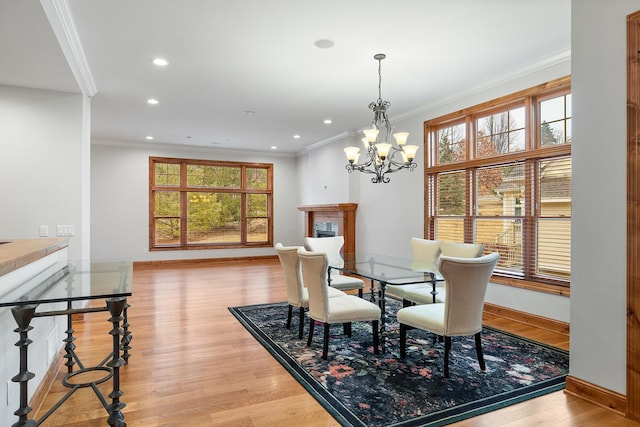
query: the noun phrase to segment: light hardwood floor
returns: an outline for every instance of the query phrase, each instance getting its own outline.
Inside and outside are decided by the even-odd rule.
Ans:
[[[339,425],[231,315],[226,307],[286,300],[282,270],[276,259],[245,262],[212,263],[203,265],[134,268],[134,288],[129,315],[133,335],[131,363],[121,370],[125,420],[129,427],[207,426],[234,427],[335,426]],[[458,423],[456,426],[640,426],[636,423],[561,391]],[[90,389],[84,389],[74,395],[41,426],[90,427],[107,425],[107,414]],[[85,321],[76,325],[77,347],[86,365],[99,362],[110,349],[109,325],[105,312],[85,315]],[[486,323],[567,349],[568,337],[487,315]],[[45,410],[65,393],[66,389],[57,380],[42,406]],[[100,387],[109,393],[108,383]]]

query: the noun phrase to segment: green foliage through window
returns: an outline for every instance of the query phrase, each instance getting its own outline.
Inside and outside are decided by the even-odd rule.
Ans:
[[[272,246],[272,164],[265,164],[161,158],[150,158],[151,181],[150,186],[150,220],[151,224],[150,249],[184,249],[229,247]]]
[[[499,252],[501,257],[494,273],[510,278],[569,286],[571,276],[571,107],[570,78],[501,98],[500,102],[492,101],[425,122],[426,140],[430,142],[425,151],[436,154],[427,158],[425,169],[426,194],[425,207],[427,230],[425,238],[484,244],[486,252]]]

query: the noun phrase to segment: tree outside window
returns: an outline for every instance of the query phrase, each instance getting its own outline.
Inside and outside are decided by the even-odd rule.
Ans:
[[[272,230],[273,164],[264,164],[165,158],[151,157],[150,162],[150,250],[163,250],[269,246],[273,245]]]
[[[485,244],[485,253],[499,252],[501,256],[495,274],[509,279],[568,286],[570,282],[571,222],[571,106],[570,81],[567,77],[445,116],[425,122],[426,141],[425,178],[426,187],[425,210],[426,238]]]

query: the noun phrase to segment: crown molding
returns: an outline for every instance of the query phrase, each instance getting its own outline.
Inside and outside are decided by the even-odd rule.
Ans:
[[[358,132],[353,130],[348,130],[320,141],[316,142],[301,149],[297,154],[300,154],[312,151],[326,145],[358,135]]]
[[[242,156],[252,155],[258,157],[289,158],[293,158],[297,157],[296,153],[259,150],[241,150],[216,146],[188,145],[160,142],[128,141],[124,140],[120,141],[100,138],[92,138],[91,143],[92,146],[105,146],[141,150],[151,152],[174,151],[200,153],[224,153]]]
[[[50,24],[71,70],[83,94],[90,97],[94,96],[98,92],[84,53],[76,27],[70,8],[68,0],[40,0],[41,5]]]
[[[541,71],[557,66],[568,65],[570,69],[571,59],[571,49],[565,49],[522,65],[506,72],[492,79],[486,80],[462,92],[457,93],[450,97],[440,99],[432,103],[394,117],[394,121],[397,121],[424,114],[434,109],[465,99],[482,92],[501,85],[505,85],[509,83]]]

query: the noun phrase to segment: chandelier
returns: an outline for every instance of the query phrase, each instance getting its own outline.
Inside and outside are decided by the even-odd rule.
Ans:
[[[368,107],[373,111],[374,117],[370,128],[363,131],[365,136],[362,140],[366,151],[366,160],[362,163],[358,163],[360,155],[360,148],[351,146],[344,149],[348,162],[346,169],[350,173],[356,170],[360,172],[374,175],[371,179],[371,183],[387,183],[391,180],[386,174],[393,173],[403,169],[408,169],[412,171],[418,166],[413,160],[419,147],[415,145],[406,145],[407,138],[410,133],[402,132],[393,134],[397,147],[393,145],[391,139],[392,127],[387,115],[387,110],[391,103],[383,100],[381,96],[381,61],[386,58],[386,54],[375,54],[374,59],[378,61],[378,72],[379,80],[377,101],[370,103]]]

